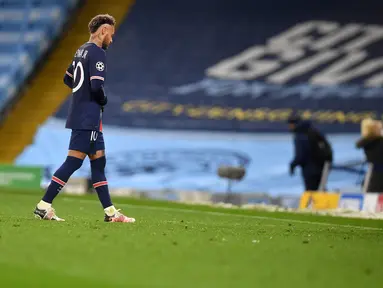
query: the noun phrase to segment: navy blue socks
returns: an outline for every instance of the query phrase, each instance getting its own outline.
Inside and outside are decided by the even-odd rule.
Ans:
[[[57,196],[72,174],[82,166],[83,160],[72,156],[68,156],[65,161],[59,169],[55,172],[51,182],[42,200],[47,203],[51,204],[56,196]]]
[[[55,172],[51,182],[42,200],[46,206],[51,204],[55,198],[59,193],[73,173],[77,170],[82,166],[83,160],[75,157],[68,156],[65,161],[59,169]],[[105,173],[106,158],[104,156],[94,160],[90,161],[93,186],[97,192],[100,201],[104,209],[113,206],[109,193],[108,184],[106,180]]]
[[[106,180],[105,173],[106,160],[105,156],[104,156],[94,160],[90,161],[91,165],[91,170],[93,186],[97,192],[98,196],[99,199],[104,209],[109,207],[113,205],[112,204],[108,188],[108,184]]]

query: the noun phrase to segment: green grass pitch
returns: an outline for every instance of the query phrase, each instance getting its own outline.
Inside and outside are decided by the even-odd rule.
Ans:
[[[10,191],[0,191],[0,287],[204,287],[290,287],[297,288],[318,287],[367,288],[382,287],[383,271],[383,221],[338,218],[296,214],[233,210],[160,202],[115,198],[116,206],[137,220],[134,224],[103,222],[103,212],[95,196],[71,197],[60,195],[54,204],[59,216],[65,218],[67,222],[40,221],[33,218],[32,211],[40,197],[39,193],[18,193]]]

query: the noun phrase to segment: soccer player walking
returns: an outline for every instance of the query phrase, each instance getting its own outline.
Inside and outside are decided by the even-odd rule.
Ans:
[[[55,173],[47,190],[41,201],[37,205],[34,212],[36,218],[47,220],[65,221],[57,216],[52,206],[52,202],[59,193],[73,173],[81,167],[86,155],[90,160],[93,186],[104,209],[105,214],[104,222],[125,222],[130,223],[135,222],[135,218],[129,218],[118,211],[112,203],[105,174],[105,167],[106,163],[104,142],[102,130],[102,116],[104,107],[107,103],[107,97],[104,91],[104,82],[106,75],[106,50],[111,43],[115,30],[115,20],[111,15],[96,15],[89,23],[90,40],[78,49],[64,76],[64,82],[72,91],[72,95],[66,127],[72,130],[67,159]]]

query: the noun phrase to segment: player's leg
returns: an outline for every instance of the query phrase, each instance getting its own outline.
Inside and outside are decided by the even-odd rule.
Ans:
[[[109,192],[107,180],[105,174],[106,159],[104,150],[100,150],[95,152],[95,154],[89,154],[91,169],[91,175],[93,186],[97,193],[99,199],[104,209],[108,208],[113,206]]]
[[[60,167],[54,174],[52,178],[51,182],[45,194],[42,199],[44,201],[51,204],[60,191],[65,185],[73,173],[81,167],[84,159],[86,157],[85,153],[79,151],[69,150],[67,157],[63,164]]]
[[[92,179],[93,185],[97,193],[99,199],[104,209],[105,215],[104,221],[108,222],[135,222],[135,219],[127,217],[121,213],[116,209],[112,203],[105,174],[106,159],[105,154],[105,147],[102,133],[100,133],[97,140],[96,145],[96,150],[92,153],[88,155],[90,159]]]
[[[50,184],[47,189],[45,194],[41,200],[37,205],[35,209],[34,213],[37,218],[48,220],[64,220],[57,217],[53,208],[52,207],[52,203],[61,190],[74,172],[79,169],[82,165],[84,158],[86,157],[89,150],[89,139],[90,131],[77,131],[72,131],[68,154],[66,159],[59,169],[55,172]]]
[[[41,200],[37,205],[34,214],[42,219],[64,221],[55,215],[55,211],[52,207],[52,203],[61,190],[74,172],[80,168],[86,155],[85,153],[79,151],[69,150],[67,158],[57,171],[55,172],[49,185],[44,195]]]

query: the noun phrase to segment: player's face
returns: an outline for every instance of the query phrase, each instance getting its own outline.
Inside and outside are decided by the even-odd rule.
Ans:
[[[105,25],[102,30],[103,40],[102,47],[105,51],[113,41],[113,39],[112,39],[115,32],[115,30],[114,26],[109,25]]]

